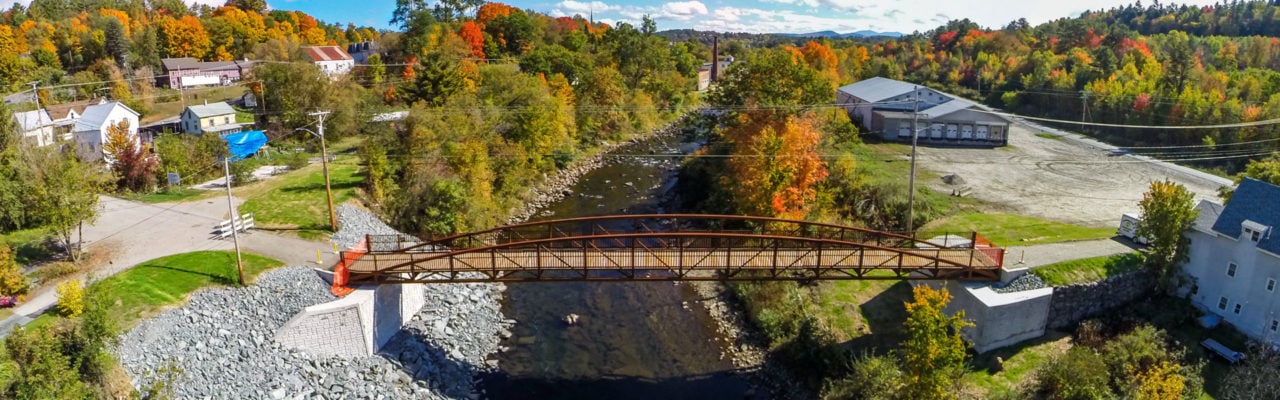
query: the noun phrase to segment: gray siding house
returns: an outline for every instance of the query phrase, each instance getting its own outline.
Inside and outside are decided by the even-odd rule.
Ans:
[[[1007,145],[1010,121],[1000,116],[986,112],[974,102],[926,87],[882,77],[875,77],[838,88],[837,100],[845,109],[851,120],[868,132],[877,135],[887,141],[911,141],[914,111],[918,109],[919,117],[915,124],[918,142],[924,144],[992,147]]]
[[[1280,235],[1274,231],[1280,226],[1280,187],[1246,177],[1241,183],[1225,207],[1203,200],[1197,207],[1201,212],[1188,235],[1190,242],[1190,259],[1183,267],[1184,272],[1195,279],[1187,289],[1196,307],[1219,316],[1226,322],[1253,339],[1280,346],[1280,239]]]

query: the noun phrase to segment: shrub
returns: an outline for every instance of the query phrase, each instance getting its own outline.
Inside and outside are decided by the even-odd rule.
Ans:
[[[298,152],[293,152],[282,157],[286,166],[292,171],[307,167],[309,160],[307,153]]]
[[[79,270],[79,267],[74,263],[63,261],[48,263],[32,272],[31,276],[41,282],[46,282],[73,274]]]
[[[8,245],[0,243],[0,295],[22,295],[27,293],[29,286],[29,281],[23,274],[14,257]]]
[[[825,399],[852,399],[887,400],[896,398],[898,390],[903,374],[895,359],[890,356],[871,356],[865,354],[850,363],[849,367],[851,371],[848,375],[842,378],[829,381],[823,389],[821,397]]]
[[[1073,347],[1064,354],[1051,359],[1035,371],[1034,397],[1042,398],[1072,400],[1081,399],[1102,399],[1110,397],[1110,390],[1108,384],[1110,378],[1106,361],[1097,353],[1088,347]]]
[[[81,283],[77,280],[71,280],[58,285],[56,289],[58,296],[57,308],[60,313],[67,317],[75,317],[80,315],[84,310],[84,289]]]
[[[1080,323],[1076,330],[1074,341],[1078,344],[1094,348],[1101,348],[1108,337],[1105,326],[1099,319],[1088,319]]]

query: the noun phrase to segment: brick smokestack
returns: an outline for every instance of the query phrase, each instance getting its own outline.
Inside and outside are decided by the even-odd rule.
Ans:
[[[710,80],[714,82],[714,81],[718,80],[719,67],[718,46],[718,37],[713,36],[713,54],[711,70],[710,75]]]

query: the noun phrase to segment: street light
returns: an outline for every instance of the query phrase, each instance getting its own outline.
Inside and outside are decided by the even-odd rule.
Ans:
[[[305,131],[319,138],[321,142],[322,152],[322,163],[328,202],[330,225],[331,223],[331,231],[337,232],[336,218],[330,182],[329,171],[327,163],[328,159],[325,139],[323,133],[323,126],[321,123],[320,128],[320,134],[305,128],[296,128],[295,131]]]

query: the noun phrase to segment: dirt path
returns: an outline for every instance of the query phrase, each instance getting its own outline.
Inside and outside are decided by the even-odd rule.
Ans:
[[[97,264],[91,266],[92,279],[102,279],[149,260],[170,255],[205,250],[230,250],[234,247],[231,239],[218,239],[213,236],[213,227],[229,215],[225,198],[214,198],[182,203],[150,204],[134,202],[103,195],[100,200],[100,211],[98,220],[82,229],[85,249],[102,255]],[[252,231],[241,236],[240,243],[243,251],[255,253],[277,259],[289,265],[302,265],[315,262],[318,249],[326,266],[337,260],[328,243],[314,242],[262,232]],[[56,304],[57,296],[54,288],[47,287],[34,294],[24,303],[14,308],[14,316],[0,322],[0,334],[5,333],[12,326],[34,317]],[[238,207],[241,200],[235,199]]]
[[[1034,268],[1065,261],[1129,253],[1136,250],[1126,239],[1118,238],[1106,239],[1009,247],[1006,251],[1005,265],[1011,267],[1025,267]]]
[[[1185,185],[1199,199],[1217,200],[1216,190],[1231,181],[1183,167],[1114,152],[1114,147],[1072,134],[1043,127],[1016,125],[1010,129],[1010,146],[995,149],[941,148],[920,148],[920,162],[923,167],[942,176],[958,174],[964,182],[958,185],[949,185],[937,179],[924,182],[935,189],[949,194],[953,189],[964,187],[971,189],[969,196],[991,203],[1008,206],[1013,213],[1090,226],[1115,226],[1123,212],[1137,213],[1137,203],[1152,181],[1168,178]],[[1041,137],[1035,133],[1048,133],[1061,136]]]

